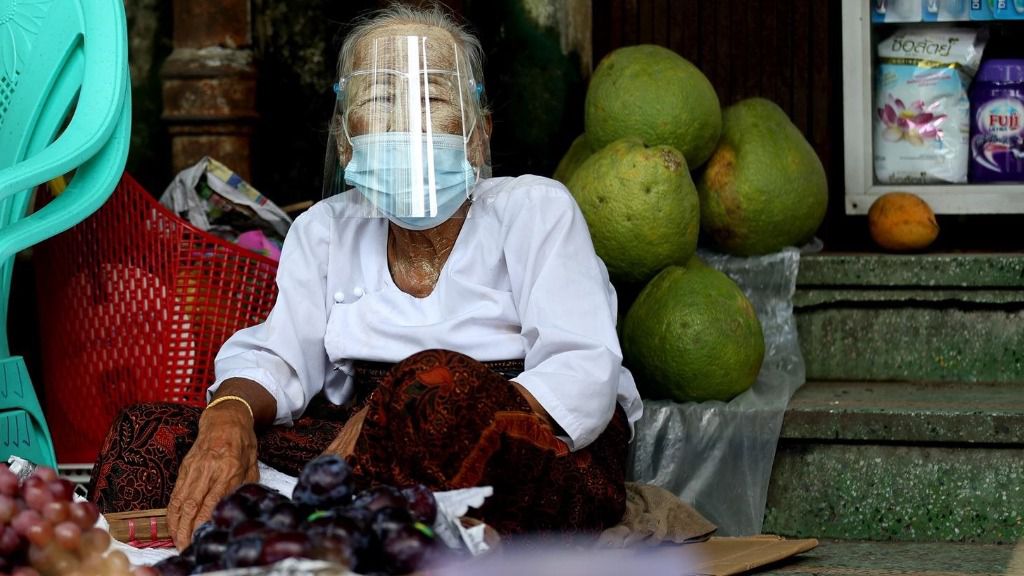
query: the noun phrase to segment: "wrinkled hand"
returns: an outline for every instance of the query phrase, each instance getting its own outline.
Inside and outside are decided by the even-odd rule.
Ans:
[[[205,411],[200,420],[197,439],[181,464],[177,480],[168,506],[167,521],[172,539],[179,549],[183,549],[189,545],[194,528],[209,519],[217,502],[235,488],[243,483],[259,481],[257,463],[257,442],[252,419],[245,406],[237,402],[225,402]]]
[[[355,445],[360,433],[367,413],[368,407],[364,407],[351,417],[345,424],[339,434],[324,451],[323,454],[328,455],[332,454],[337,455],[343,458],[347,458],[354,453]]]

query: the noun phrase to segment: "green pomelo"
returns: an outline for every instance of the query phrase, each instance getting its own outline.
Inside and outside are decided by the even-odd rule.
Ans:
[[[695,252],[699,229],[699,212],[698,197],[684,158],[680,152],[668,146],[646,146],[636,138],[619,140],[596,152],[583,162],[569,181],[568,186],[586,219],[596,252],[604,261],[613,280],[624,283],[645,282],[667,265],[685,263]]]
[[[579,167],[594,151],[584,133],[578,136],[572,143],[570,147],[560,161],[552,177],[556,180],[567,185],[571,177]]]
[[[650,398],[666,398],[679,401],[729,400],[746,390],[755,382],[763,360],[765,348],[761,326],[754,309],[738,286],[724,274],[701,263],[689,268],[672,266],[663,270],[646,286],[630,309],[623,324],[622,343],[626,363],[634,374],[642,396]]]
[[[721,112],[718,98],[710,82],[696,66],[669,49],[653,45],[637,45],[617,49],[601,60],[590,81],[585,102],[585,129],[592,146],[598,149],[620,138],[632,136],[639,137],[648,145],[670,145],[683,153],[691,170],[707,161],[714,149],[721,131]]]
[[[729,107],[723,113],[724,121],[722,139],[699,180],[702,229],[722,252],[744,256],[772,253],[785,247],[806,242],[812,238],[825,216],[828,199],[826,174],[817,154],[781,108],[766,99],[750,98]]]

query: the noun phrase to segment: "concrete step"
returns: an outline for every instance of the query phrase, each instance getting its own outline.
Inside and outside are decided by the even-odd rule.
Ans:
[[[966,382],[1024,382],[1024,254],[952,254],[940,255],[826,254],[805,256],[801,260],[794,309],[809,380],[900,380]]]
[[[1024,392],[1024,386],[1015,383],[809,382],[794,396],[785,418],[770,483],[764,531],[789,536],[877,540],[1012,543],[1024,536]]]
[[[1024,576],[1024,546],[947,543],[830,541],[821,541],[818,548],[757,572],[761,576],[950,576],[957,575],[980,576]]]

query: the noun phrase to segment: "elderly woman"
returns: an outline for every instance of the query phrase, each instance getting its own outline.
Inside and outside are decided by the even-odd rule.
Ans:
[[[240,331],[225,343],[216,360],[217,378],[205,411],[171,406],[136,407],[119,417],[98,462],[97,496],[106,509],[123,507],[124,493],[165,491],[171,482],[150,482],[137,469],[171,468],[186,448],[168,504],[168,521],[176,544],[186,545],[195,526],[207,519],[217,501],[240,483],[258,480],[257,458],[291,473],[322,450],[346,456],[358,485],[423,483],[436,491],[488,484],[496,490],[478,515],[502,532],[599,530],[619,521],[623,512],[626,446],[642,408],[632,377],[623,366],[615,329],[616,299],[605,269],[594,251],[584,218],[565,187],[542,177],[489,178],[490,119],[482,102],[481,48],[478,41],[439,10],[418,10],[398,5],[365,20],[348,35],[340,54],[337,107],[328,164],[344,171],[327,182],[353,188],[327,197],[297,219],[285,241],[277,279],[279,298],[265,323]],[[162,429],[165,447],[154,449],[138,436],[158,438]]]

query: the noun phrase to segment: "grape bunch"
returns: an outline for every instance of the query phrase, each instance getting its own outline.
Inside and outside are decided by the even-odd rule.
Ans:
[[[99,509],[92,502],[73,502],[73,484],[68,480],[60,479],[53,469],[39,467],[22,484],[16,475],[5,466],[0,465],[0,573],[16,576],[151,575],[156,572],[149,568],[137,568],[133,571],[126,556],[120,551],[107,552],[111,542],[109,532],[95,525],[99,516]]]
[[[432,492],[421,484],[402,489],[381,485],[354,494],[348,464],[338,456],[322,456],[308,463],[301,473],[291,498],[258,484],[245,484],[218,502],[210,520],[195,529],[190,545],[177,556],[165,559],[153,567],[165,576],[185,575],[224,569],[269,565],[286,558],[295,557],[332,561],[364,574],[406,574],[439,560],[444,549],[431,530],[438,512]]]

